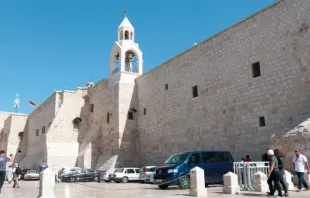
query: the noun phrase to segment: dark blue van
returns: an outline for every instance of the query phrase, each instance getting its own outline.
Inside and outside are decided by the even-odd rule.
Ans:
[[[190,182],[189,176],[190,170],[198,166],[204,170],[205,176],[205,184],[213,184],[222,183],[223,179],[223,175],[233,170],[233,160],[232,156],[229,152],[225,151],[193,151],[191,152],[180,153],[173,155],[166,160],[164,164],[156,168],[156,172],[154,176],[154,183],[158,185],[162,189],[167,189],[171,185],[178,185],[180,189],[189,188]]]

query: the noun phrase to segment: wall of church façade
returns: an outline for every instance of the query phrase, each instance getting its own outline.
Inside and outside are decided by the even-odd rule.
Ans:
[[[256,160],[261,160],[261,156],[269,146],[270,136],[274,134],[279,135],[286,133],[285,128],[290,120],[310,111],[310,29],[310,1],[306,0],[295,1],[285,0],[279,2],[234,26],[203,42],[136,79],[138,98],[138,125],[140,150],[138,155],[141,165],[162,164],[167,157],[174,153],[194,150],[228,150],[232,153],[236,161],[249,154]]]

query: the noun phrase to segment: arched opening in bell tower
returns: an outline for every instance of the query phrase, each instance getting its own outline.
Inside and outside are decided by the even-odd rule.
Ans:
[[[117,51],[114,57],[114,63],[113,61],[114,67],[113,74],[119,71],[120,69],[120,55]]]
[[[135,53],[132,51],[130,50],[125,53],[125,71],[129,72],[133,72],[137,73],[138,72],[137,63],[137,57]]]
[[[125,31],[125,40],[129,40],[129,31]]]

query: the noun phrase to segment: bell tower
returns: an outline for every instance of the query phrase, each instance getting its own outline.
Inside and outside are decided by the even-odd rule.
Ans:
[[[126,72],[135,73],[139,75],[143,73],[142,69],[143,61],[142,56],[142,52],[139,47],[139,46],[135,41],[135,32],[134,28],[130,22],[127,17],[127,11],[125,11],[125,17],[121,23],[118,28],[118,40],[114,44],[110,56],[110,75],[120,72]]]

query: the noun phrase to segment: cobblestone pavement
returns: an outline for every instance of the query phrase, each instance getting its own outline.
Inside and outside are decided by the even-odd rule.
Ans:
[[[167,198],[188,197],[188,190],[181,190],[177,188],[172,187],[167,190],[160,190],[157,186],[148,184],[129,183],[127,184],[105,183],[95,183],[91,182],[89,183],[62,183],[56,184],[56,198],[80,198],[84,197],[91,198],[100,198],[104,197],[111,198],[135,198],[139,197],[144,198]],[[3,196],[6,198],[36,198],[39,193],[39,181],[21,181],[20,184],[21,188],[17,189],[13,189],[12,185],[8,185],[6,181],[3,190]],[[222,188],[219,186],[212,186],[207,188],[208,192],[208,197],[214,198],[223,197],[237,197],[241,198],[252,197],[267,197],[263,194],[257,193],[249,193],[243,192],[242,195],[237,195],[233,196],[229,195],[225,195],[221,193]],[[310,192],[303,192],[299,193],[295,192],[290,192],[290,197],[295,198],[303,198],[310,197]]]

